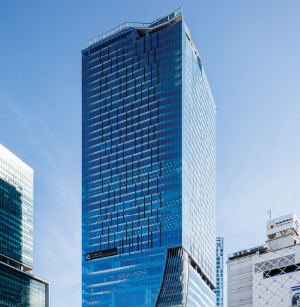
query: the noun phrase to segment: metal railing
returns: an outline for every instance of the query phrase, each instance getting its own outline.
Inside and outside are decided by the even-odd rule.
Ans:
[[[145,28],[149,26],[150,24],[135,22],[125,22],[119,26],[100,35],[89,41],[89,45],[92,45],[100,41],[117,33],[122,30],[127,29],[133,27]]]
[[[150,27],[154,27],[161,24],[166,22],[181,14],[182,12],[182,10],[180,6],[178,9],[177,9],[171,13],[154,21],[150,23]]]
[[[162,23],[166,22],[172,19],[182,13],[182,10],[183,9],[179,8],[173,12],[172,13],[158,19],[153,22],[149,23],[133,22],[126,22],[94,38],[89,41],[89,46],[90,46],[98,42],[115,34],[122,30],[134,27],[139,28],[149,28],[161,24],[158,22],[163,21]],[[163,20],[166,18],[165,22]]]
[[[237,257],[241,257],[241,256],[255,253],[259,251],[265,251],[267,249],[267,245],[261,245],[256,247],[248,249],[246,249],[238,252],[232,253],[234,254],[229,254],[228,257],[229,259]]]

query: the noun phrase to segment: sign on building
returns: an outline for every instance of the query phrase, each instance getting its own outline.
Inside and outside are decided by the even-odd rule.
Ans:
[[[267,221],[267,236],[274,234],[278,232],[283,231],[290,229],[294,229],[298,235],[299,233],[299,225],[300,227],[299,219],[293,214],[289,214],[291,215],[286,215],[278,218]]]
[[[85,260],[88,261],[112,256],[117,255],[117,248],[111,248],[113,249],[109,249],[86,254],[85,256]]]

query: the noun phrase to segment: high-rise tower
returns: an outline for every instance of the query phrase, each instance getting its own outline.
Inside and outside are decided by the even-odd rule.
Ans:
[[[46,281],[31,274],[31,270],[33,270],[33,170],[21,160],[0,144],[0,306],[45,307],[50,307],[50,284]]]
[[[222,237],[217,237],[216,244],[216,288],[214,291],[216,295],[216,307],[223,307],[224,305],[224,238]]]
[[[172,13],[151,23],[126,23],[90,41],[89,47],[82,51],[82,116],[83,156],[82,175],[83,196],[82,215],[83,306],[214,306],[215,298],[216,235],[215,230],[215,157],[216,109],[198,52],[193,43],[180,8]]]

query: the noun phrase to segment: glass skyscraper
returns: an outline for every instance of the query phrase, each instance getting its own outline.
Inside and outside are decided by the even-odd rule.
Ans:
[[[215,179],[216,169],[215,158],[216,109],[200,57],[183,18],[182,11],[178,10],[151,23],[126,23],[90,41],[90,46],[82,51],[82,186],[83,190],[82,211],[82,270],[83,306],[127,307],[132,306],[215,306],[216,247],[215,242]]]
[[[219,307],[223,307],[224,305],[224,238],[222,237],[217,237],[216,246],[216,288],[214,291],[216,295],[216,306]]]
[[[27,307],[31,306],[40,307],[46,307],[50,306],[49,289],[49,283],[31,274],[33,267],[33,170],[4,147],[0,143],[0,306],[18,306]]]

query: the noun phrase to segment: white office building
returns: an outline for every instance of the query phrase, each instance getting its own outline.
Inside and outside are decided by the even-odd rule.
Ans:
[[[267,244],[253,248],[245,250],[229,255],[227,263],[227,270],[228,274],[227,285],[228,296],[227,294],[228,307],[251,307],[249,306],[259,307],[268,306],[277,307],[300,306],[300,252],[299,229],[299,219],[293,214],[270,220],[267,223]]]

